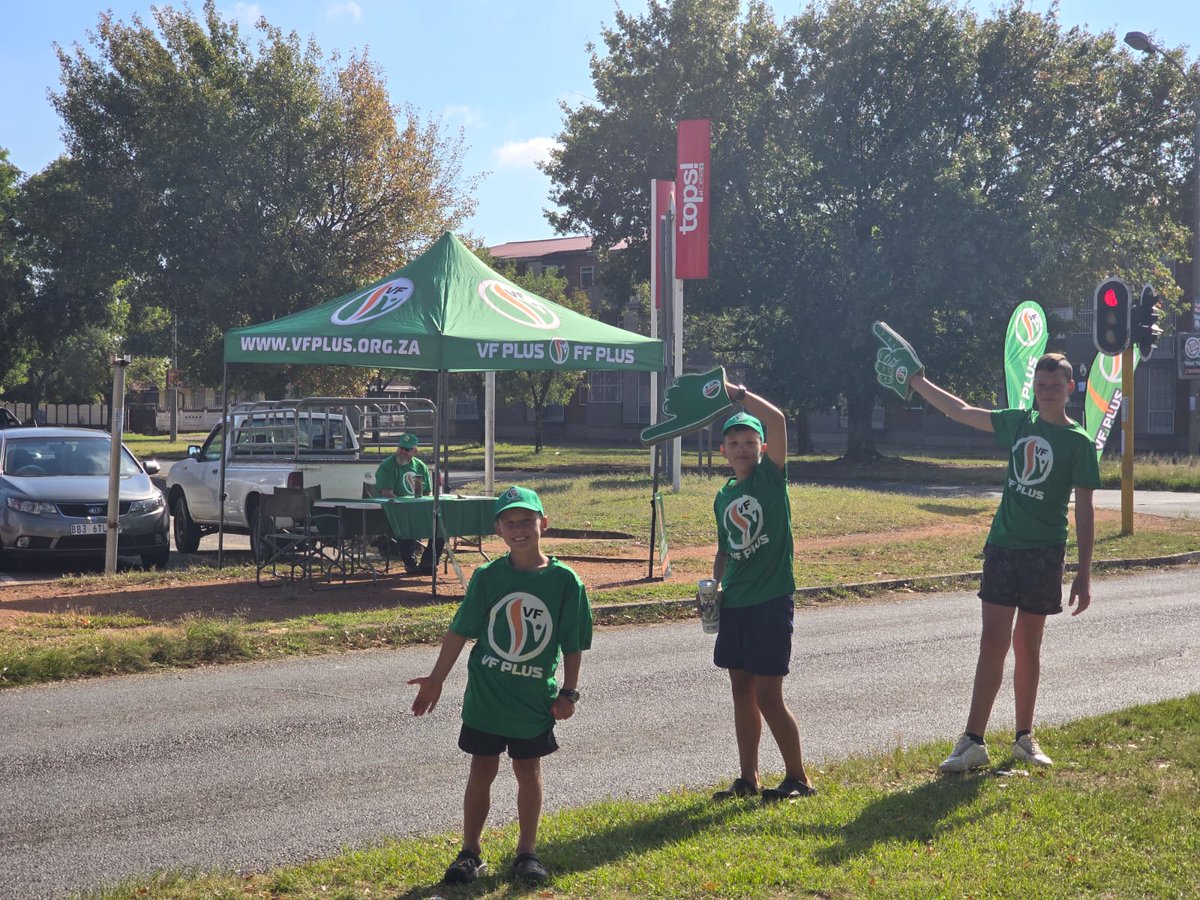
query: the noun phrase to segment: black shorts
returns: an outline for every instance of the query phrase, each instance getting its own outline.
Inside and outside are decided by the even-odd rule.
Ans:
[[[978,595],[984,602],[1010,607],[1038,615],[1054,615],[1062,612],[1062,588],[1064,572],[1065,544],[1029,549],[1008,549],[988,543],[984,548],[984,563],[980,589]]]
[[[553,731],[553,726],[534,738],[515,738],[503,736],[475,729],[464,723],[461,728],[458,743],[459,748],[467,753],[478,756],[499,756],[501,752],[507,750],[509,757],[515,760],[534,759],[544,757],[559,749]]]
[[[747,607],[721,608],[719,629],[714,649],[714,664],[720,668],[743,670],[753,674],[767,676],[783,676],[789,673],[793,625],[794,606],[792,594],[787,594],[757,605]]]

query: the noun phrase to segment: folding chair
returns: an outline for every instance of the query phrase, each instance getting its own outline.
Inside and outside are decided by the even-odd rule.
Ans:
[[[328,546],[341,547],[336,516],[312,515],[312,504],[321,497],[320,485],[309,488],[276,488],[273,494],[262,494],[255,516],[253,545],[256,568],[256,583],[261,587],[308,578],[311,588],[313,571],[324,573],[329,565]],[[263,584],[264,571],[273,579]]]

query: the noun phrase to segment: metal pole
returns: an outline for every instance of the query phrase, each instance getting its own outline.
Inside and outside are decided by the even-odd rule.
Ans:
[[[1193,241],[1191,267],[1191,327],[1193,331],[1200,330],[1200,88],[1196,88],[1193,100],[1195,120],[1193,138],[1194,163],[1193,206]],[[1188,455],[1193,456],[1200,453],[1200,379],[1193,379],[1189,408]]]
[[[113,386],[110,425],[111,439],[110,448],[105,563],[105,574],[114,574],[116,569],[120,522],[119,503],[121,450],[123,429],[125,369],[129,364],[130,358],[126,356],[114,356],[112,360],[113,370]]]
[[[223,568],[223,561],[226,485],[226,461],[232,450],[233,443],[232,428],[232,420],[229,414],[228,363],[223,365],[222,395],[223,405],[221,451],[219,465],[218,518],[218,569]],[[255,523],[250,521],[249,525],[253,528]]]
[[[495,418],[496,384],[497,373],[493,371],[485,372],[485,495],[494,496],[495,433]]]

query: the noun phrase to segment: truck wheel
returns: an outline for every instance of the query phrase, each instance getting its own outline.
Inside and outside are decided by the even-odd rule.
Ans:
[[[172,527],[177,551],[184,553],[195,553],[198,549],[201,537],[201,528],[191,519],[185,496],[181,494],[176,499],[172,509],[173,522]]]

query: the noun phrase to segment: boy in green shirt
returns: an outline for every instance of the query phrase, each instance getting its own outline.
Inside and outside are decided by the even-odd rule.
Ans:
[[[797,798],[817,793],[804,770],[798,724],[783,698],[783,678],[789,671],[794,610],[793,543],[786,475],[787,435],[785,415],[771,403],[739,386],[726,384],[727,394],[746,409],[724,423],[721,450],[735,474],[718,493],[714,502],[718,542],[712,577],[719,582],[720,623],[714,651],[714,664],[730,671],[740,775],[729,788],[715,793],[714,800],[759,795],[758,751],[764,719],[783,757],[786,776],[777,788],[761,790],[762,802]]]
[[[431,675],[407,682],[420,687],[411,709],[417,717],[435,709],[444,681],[468,640],[477,641],[469,657],[459,747],[472,756],[464,800],[464,847],[443,876],[446,883],[469,883],[487,868],[481,857],[481,835],[490,806],[490,788],[498,772],[500,751],[507,749],[516,776],[519,837],[513,871],[520,880],[539,884],[549,876],[534,850],[542,802],[541,757],[558,750],[553,731],[555,722],[570,718],[575,710],[582,651],[591,649],[592,617],[585,589],[576,572],[540,550],[540,538],[549,525],[539,498],[532,490],[513,486],[496,498],[494,526],[510,552],[476,570],[444,640]],[[560,649],[563,662],[563,677],[555,681]]]
[[[1033,717],[1040,677],[1040,653],[1046,616],[1061,613],[1069,498],[1074,489],[1078,569],[1071,586],[1068,604],[1077,616],[1090,606],[1090,569],[1094,539],[1093,491],[1100,483],[1095,447],[1081,426],[1066,416],[1066,403],[1074,387],[1072,364],[1060,353],[1047,353],[1036,362],[1033,387],[1037,410],[1012,409],[988,410],[974,407],[930,382],[910,345],[880,322],[875,331],[885,343],[876,363],[880,381],[902,395],[912,389],[952,420],[995,435],[997,444],[1009,450],[1004,490],[984,548],[984,563],[979,596],[982,601],[982,632],[967,725],[949,757],[938,766],[943,773],[965,772],[991,763],[983,735],[1003,679],[1004,664],[1010,645],[1014,653],[1015,739],[1012,749],[1014,758],[1045,767],[1053,764],[1033,736]]]
[[[396,451],[378,466],[375,475],[375,495],[384,498],[429,496],[433,493],[429,467],[416,455],[419,444],[418,436],[407,431],[398,438]],[[408,574],[432,574],[444,547],[444,540],[439,536],[435,543],[424,547],[419,541],[405,538],[394,542]],[[417,553],[421,553],[421,560],[417,560]]]

